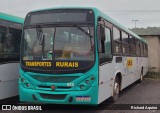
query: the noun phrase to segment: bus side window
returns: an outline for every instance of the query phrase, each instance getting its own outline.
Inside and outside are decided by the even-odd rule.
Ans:
[[[111,30],[110,29],[106,27],[100,26],[99,31],[100,29],[99,34],[99,52],[106,54],[111,54]]]
[[[98,32],[99,36],[98,40],[99,38],[99,58],[100,64],[111,61],[112,60],[111,49],[111,30],[109,28],[102,26],[97,27],[99,28],[99,34]]]
[[[146,56],[147,58],[148,56],[148,48],[147,44],[145,44]]]
[[[130,50],[130,55],[135,56],[136,56],[136,39],[132,36],[130,34],[129,38]],[[138,50],[137,49],[137,51],[138,51]]]
[[[5,40],[5,46],[4,51],[5,53],[9,53],[10,54],[15,52],[14,41],[14,39],[13,34],[8,33],[7,35],[6,33]]]
[[[105,51],[105,54],[111,54],[111,29],[107,28],[106,26],[105,29],[105,49],[104,47]]]
[[[144,43],[140,42],[140,46],[141,56],[142,58],[144,53],[143,50],[143,44]]]
[[[140,56],[140,43],[138,39],[136,39],[136,55],[139,56]]]
[[[121,34],[119,29],[115,27],[113,27],[113,46],[114,54],[121,54],[122,52],[122,44],[121,39],[122,41],[121,37]]]
[[[99,39],[98,37],[99,41],[99,53],[104,53],[104,46],[105,36],[104,27],[100,25],[98,27],[98,31]]]
[[[2,55],[3,51],[3,35],[0,31],[0,52]]]

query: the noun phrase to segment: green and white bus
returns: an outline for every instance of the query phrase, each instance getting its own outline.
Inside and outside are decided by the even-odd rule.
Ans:
[[[72,8],[63,7],[57,8],[34,11],[27,14],[24,24],[21,48],[21,62],[19,84],[19,93],[21,102],[49,103],[58,104],[85,104],[92,105],[98,104],[110,97],[114,101],[118,100],[119,92],[129,85],[138,80],[142,81],[143,77],[146,73],[148,69],[147,46],[146,41],[121,25],[102,12],[95,8],[78,8],[80,7]]]
[[[11,15],[10,15],[3,13],[0,12],[0,100],[3,99],[14,96],[18,95],[18,87],[19,69],[20,51],[20,45],[22,29],[22,25],[24,21],[22,18]]]

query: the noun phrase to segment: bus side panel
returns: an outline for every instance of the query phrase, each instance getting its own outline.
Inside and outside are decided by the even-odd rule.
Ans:
[[[119,68],[121,71],[123,76],[122,77],[121,90],[133,83],[139,79],[140,79],[141,71],[143,66],[143,75],[145,75],[147,73],[148,69],[148,58],[144,57],[123,57],[123,62],[124,66],[123,67],[119,67]],[[129,59],[130,60],[133,62],[130,64],[128,64]]]
[[[2,99],[18,95],[18,84],[19,70],[18,72],[19,67],[19,63],[9,63],[7,64],[1,64],[0,67],[0,99]]]
[[[101,66],[99,66],[99,84],[98,99],[98,103],[100,103],[107,99],[108,98],[112,95],[112,88],[111,84],[113,83],[113,73],[111,72],[114,72],[113,65],[112,63],[108,63],[106,64],[105,64]]]
[[[140,77],[141,71],[141,67],[142,67],[140,62],[141,58],[139,57],[131,57],[133,61],[131,62],[133,62],[131,68],[130,68],[128,73],[131,77],[130,76],[131,80],[131,81],[129,85],[134,82],[138,80]]]
[[[139,73],[138,70],[139,67],[136,66],[140,66],[136,64],[137,60],[136,62],[136,57],[123,57],[123,64],[124,66],[120,68],[123,69],[122,74],[123,72],[123,77],[122,82],[121,89],[123,89],[132,83],[138,79],[136,78],[140,78],[137,76],[140,76],[136,73]]]
[[[123,60],[123,67],[121,67],[121,71],[123,76],[122,77],[121,90],[125,88],[136,81],[140,78],[140,73],[141,65],[139,64],[139,60],[141,60],[137,57],[127,57],[129,56],[125,57],[124,55]]]
[[[148,57],[144,57],[143,66],[143,75],[145,76],[148,71]]]
[[[18,79],[14,79],[16,80],[8,81],[0,82],[0,91],[1,89],[0,94],[0,100],[3,99],[11,97],[18,95]]]

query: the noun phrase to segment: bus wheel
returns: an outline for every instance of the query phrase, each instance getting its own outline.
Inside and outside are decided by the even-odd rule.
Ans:
[[[112,102],[116,102],[118,100],[120,91],[120,81],[118,77],[116,77],[113,88],[113,91]]]

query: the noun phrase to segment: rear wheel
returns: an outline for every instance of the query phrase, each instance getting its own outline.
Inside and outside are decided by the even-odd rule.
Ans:
[[[120,92],[120,81],[118,77],[116,77],[113,88],[113,91],[112,102],[116,102],[118,100]]]

